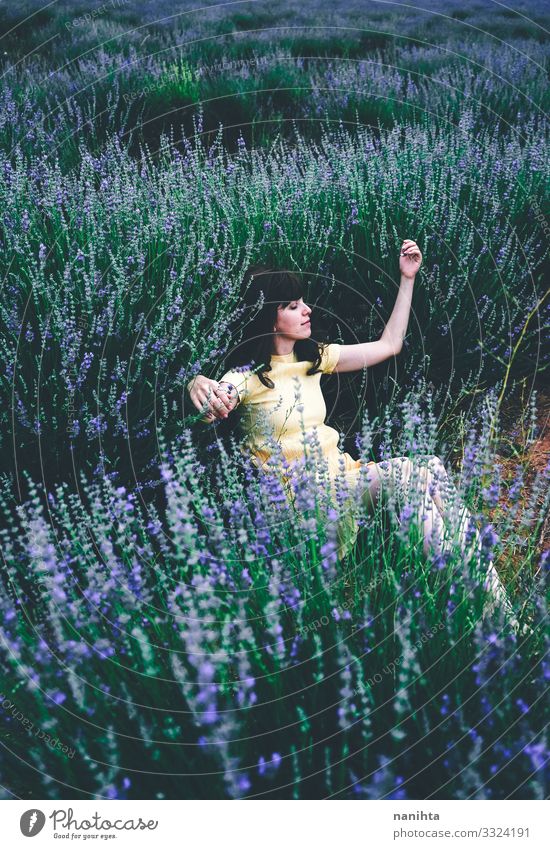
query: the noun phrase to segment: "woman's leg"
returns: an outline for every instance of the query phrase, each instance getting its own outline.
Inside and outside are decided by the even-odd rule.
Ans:
[[[484,583],[484,589],[490,594],[484,608],[483,617],[490,615],[498,604],[502,604],[513,621],[517,626],[517,621],[506,590],[500,579],[491,555],[489,554]],[[482,548],[482,539],[473,517],[467,507],[463,505],[459,511],[460,545],[464,554],[468,547],[473,547],[476,557],[480,563]]]
[[[420,486],[420,507],[423,511],[422,516],[424,539],[423,552],[428,555],[432,547],[437,553],[449,547],[445,540],[445,517],[450,525],[451,536],[456,522],[461,549],[464,554],[469,547],[473,545],[478,559],[481,554],[482,539],[471,513],[465,505],[461,505],[456,489],[450,479],[440,458],[436,456],[429,456],[426,463],[415,464],[407,457],[392,458],[382,463],[369,464],[367,472],[369,480],[362,496],[369,510],[373,509],[381,493],[388,496],[390,501],[404,496],[408,503],[416,501],[411,486],[412,482]],[[484,587],[490,595],[484,609],[484,616],[491,614],[497,604],[502,604],[515,627],[517,622],[506,591],[491,559],[486,568]]]
[[[435,483],[433,474],[429,469],[414,465],[410,459],[405,457],[396,457],[380,463],[369,464],[367,472],[370,479],[361,496],[369,510],[373,509],[381,494],[391,502],[401,501],[405,500],[413,509],[413,514],[422,522],[423,532],[423,549],[426,556],[433,550],[439,552],[442,546],[444,526],[442,516],[435,498],[430,493]],[[435,495],[442,505],[441,498],[436,491]],[[399,514],[398,508],[395,512]]]
[[[440,458],[432,455],[427,462],[432,473],[438,493],[432,495],[444,519],[448,517],[452,508],[453,513],[458,515],[458,534],[462,552],[466,553],[467,548],[473,544],[477,557],[481,556],[482,543],[481,536],[471,513],[465,505],[461,504],[456,488],[450,479]],[[508,596],[495,568],[491,558],[489,558],[486,580],[484,585],[496,601],[499,601],[508,606],[510,610]],[[486,613],[490,613],[494,608],[494,603],[487,606]],[[445,500],[444,504],[441,495]]]

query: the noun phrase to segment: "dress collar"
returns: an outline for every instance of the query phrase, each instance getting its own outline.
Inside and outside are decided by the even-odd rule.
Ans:
[[[295,351],[293,351],[284,355],[271,355],[271,360],[283,362],[291,362],[295,361],[296,357]]]

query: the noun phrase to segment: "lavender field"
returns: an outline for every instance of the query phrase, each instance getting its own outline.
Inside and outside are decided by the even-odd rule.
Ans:
[[[550,789],[548,721],[548,523],[550,460],[543,412],[549,377],[549,10],[543,2],[423,2],[422,9],[386,2],[205,4],[85,0],[0,8],[0,260],[3,295],[0,304],[0,798],[5,799],[322,799],[545,799]],[[205,426],[185,387],[197,373],[220,379],[232,344],[244,270],[253,262],[270,262],[304,275],[316,338],[348,344],[379,338],[395,300],[397,254],[403,238],[415,239],[424,253],[403,350],[394,360],[359,372],[323,379],[329,423],[341,433],[341,448],[364,460],[439,455],[482,532],[482,554],[462,552],[455,534],[444,557],[427,558],[406,505],[350,506],[343,480],[338,503],[361,527],[352,548],[340,557],[336,529],[339,512],[306,472],[297,504],[290,505],[276,476],[258,475],[243,461],[234,422]],[[483,569],[493,558],[523,630],[513,631],[500,608],[484,618]]]

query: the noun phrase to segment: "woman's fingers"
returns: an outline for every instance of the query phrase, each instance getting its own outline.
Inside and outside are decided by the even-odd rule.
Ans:
[[[226,418],[233,408],[232,401],[228,396],[227,391],[221,387],[217,381],[204,382],[199,386],[192,386],[190,392],[191,398],[196,408],[206,417],[213,419],[222,419]]]
[[[224,418],[225,416],[218,407],[214,408],[210,405],[207,399],[202,403],[199,400],[196,404],[197,409],[201,412],[204,416],[212,418]],[[223,410],[225,411],[225,407],[222,405]]]
[[[401,248],[401,255],[406,256],[415,256],[417,257],[421,255],[419,247],[414,242]]]
[[[223,409],[229,411],[231,410],[231,403],[226,393],[223,389],[213,389],[216,397],[216,405],[219,409]]]
[[[205,402],[207,406],[207,408],[214,416],[219,417],[222,413],[226,409],[224,404],[217,398],[213,398],[209,399],[207,398]]]
[[[228,413],[231,409],[230,401],[226,397],[224,392],[216,387],[213,387],[205,396],[203,403],[207,403],[208,411],[214,418],[222,419],[227,417]]]
[[[210,403],[211,395],[207,392],[203,390],[198,390],[192,397],[193,402],[199,411],[204,412],[204,411],[208,412],[208,408],[210,407]]]

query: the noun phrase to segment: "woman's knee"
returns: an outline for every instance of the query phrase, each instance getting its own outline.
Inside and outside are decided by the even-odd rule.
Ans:
[[[425,465],[416,458],[403,457],[395,458],[398,462],[398,477],[400,477],[401,483],[408,486],[415,481],[419,481],[425,484],[426,480],[431,478],[431,472],[425,466]]]
[[[428,466],[430,470],[430,494],[434,497],[436,493],[445,498],[450,495],[452,488],[452,483],[449,475],[441,458],[436,455],[431,455],[429,459]]]
[[[444,464],[442,460],[439,456],[435,455],[430,455],[428,462],[428,465],[431,471],[437,473],[438,476],[443,477],[447,477],[447,471]]]
[[[361,477],[357,485],[356,496],[358,499],[362,500],[369,510],[373,509],[380,495],[385,495],[387,489],[391,488],[391,481],[389,477],[390,468],[388,463],[384,461],[380,463],[369,463],[365,471],[365,475]]]
[[[376,464],[376,486],[384,498],[388,496],[397,494],[408,490],[414,471],[414,465],[410,458],[406,457],[394,457]]]
[[[420,481],[425,487],[432,484],[435,476],[439,477],[446,476],[446,471],[441,458],[435,455],[430,455],[426,458],[394,457],[388,460],[368,466],[370,496],[376,496],[380,490],[387,491],[398,488],[407,488],[415,479]]]
[[[448,474],[441,458],[436,455],[420,455],[414,459],[413,466],[417,471],[420,479],[423,483],[431,485],[436,481],[448,481]]]
[[[400,482],[406,482],[412,473],[413,469],[413,465],[410,459],[406,457],[394,457],[387,460],[376,463],[369,467],[369,479],[374,479],[378,488],[382,486],[388,487],[396,484]]]
[[[394,476],[399,475],[409,477],[413,471],[414,467],[414,464],[412,459],[408,457],[395,457],[390,460],[390,462]]]
[[[450,479],[441,458],[435,454],[412,457],[394,457],[385,461],[368,466],[368,483],[362,496],[370,510],[381,495],[384,501],[395,497],[409,499],[423,496],[428,492],[441,511],[444,504],[438,499],[445,498]]]

